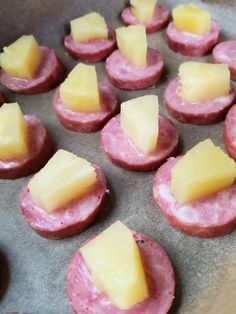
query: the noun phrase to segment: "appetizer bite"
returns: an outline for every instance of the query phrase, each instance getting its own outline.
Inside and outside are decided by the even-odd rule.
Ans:
[[[223,120],[228,110],[232,105],[235,98],[235,93],[230,84],[230,74],[227,65],[213,64],[197,62],[185,62],[180,65],[178,77],[169,83],[164,94],[165,103],[169,112],[178,120],[186,123],[199,124],[211,124]]]
[[[236,227],[236,185],[235,181],[236,173],[236,165],[233,159],[229,158],[219,147],[215,146],[211,140],[208,139],[195,146],[184,155],[176,158],[170,158],[157,172],[154,180],[153,195],[156,202],[164,215],[173,227],[192,236],[205,237],[211,237],[222,236],[233,231]]]
[[[84,62],[98,62],[104,60],[115,49],[116,45],[116,39],[114,30],[108,27],[104,18],[100,14],[95,12],[92,12],[83,16],[70,21],[71,33],[65,37],[64,44],[70,55],[75,59],[80,60]]]
[[[22,213],[25,219],[35,232],[42,236],[54,239],[58,239],[72,236],[79,233],[89,226],[102,208],[108,191],[106,187],[106,180],[100,168],[77,156],[64,150],[58,150],[52,158],[48,162],[29,182],[23,189],[20,198],[20,202]]]
[[[5,103],[5,99],[4,95],[0,92],[0,106]]]
[[[0,63],[1,67],[0,72],[0,82],[14,92],[24,94],[34,94],[48,91],[61,81],[64,73],[64,70],[53,50],[43,46],[39,46],[33,35],[23,35],[8,47],[4,47],[0,57]]]
[[[213,50],[213,54],[212,52],[214,62],[217,63],[227,64],[231,73],[231,79],[235,81],[236,79],[236,40],[230,40],[218,44]]]
[[[27,176],[37,171],[44,166],[52,154],[53,150],[53,145],[46,129],[39,119],[31,115],[23,115],[22,111],[17,103],[5,103],[0,108],[0,179],[12,179]]]
[[[126,25],[134,25],[141,24],[145,26],[148,33],[156,32],[165,26],[168,22],[170,18],[170,12],[168,8],[163,4],[157,4],[157,0],[130,0],[130,6],[126,7],[122,12],[121,17],[123,21]]]
[[[224,132],[223,137],[225,146],[230,156],[235,160],[236,160],[236,105],[235,105],[228,111],[224,124]]]
[[[117,221],[104,231],[98,235],[92,237],[84,243],[74,255],[69,265],[67,277],[67,290],[70,303],[76,314],[89,314],[119,314],[123,313],[130,314],[166,314],[171,306],[174,296],[175,282],[173,269],[170,261],[164,249],[156,242],[140,232],[130,230],[122,223]]]
[[[25,314],[27,313],[19,312],[8,312],[5,314]]]
[[[147,37],[145,27],[141,25],[136,25],[134,26],[123,27],[116,29],[117,43],[119,49],[113,52],[106,60],[106,70],[111,83],[118,88],[132,90],[136,90],[154,86],[159,79],[163,71],[164,65],[163,59],[159,52],[151,48],[147,48]]]
[[[108,122],[101,132],[101,145],[107,155],[113,163],[123,168],[131,170],[138,170],[142,171],[155,169],[169,157],[175,153],[178,143],[178,131],[174,124],[167,118],[159,114],[158,96],[154,95],[147,95],[145,96],[130,100],[121,104],[121,113]]]
[[[64,127],[72,131],[81,132],[92,132],[97,131],[103,127],[108,120],[118,112],[118,101],[114,89],[105,81],[98,82],[95,66],[82,64],[80,62],[70,73],[67,78],[56,91],[54,97],[54,110],[59,120]]]
[[[205,10],[200,8],[193,4],[181,4],[172,10],[173,22],[170,23],[167,28],[167,36],[168,44],[170,49],[183,55],[192,56],[201,56],[206,54],[210,52],[213,47],[217,44],[219,40],[219,36],[220,28],[218,22],[214,20],[212,20],[210,14]]]

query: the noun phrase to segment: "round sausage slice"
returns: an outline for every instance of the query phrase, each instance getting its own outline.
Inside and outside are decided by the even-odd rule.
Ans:
[[[1,83],[11,90],[17,93],[24,94],[35,94],[47,91],[54,87],[58,83],[62,80],[64,73],[64,69],[53,50],[46,47],[41,47],[43,55],[42,60],[36,75],[35,78],[30,80],[13,77],[8,74],[2,69],[0,69],[0,79]]]
[[[70,303],[76,314],[120,314],[124,313],[129,314],[166,314],[171,306],[174,296],[175,282],[173,269],[170,261],[164,249],[156,242],[145,235],[135,231],[133,234],[139,248],[146,274],[149,290],[149,297],[142,302],[125,311],[119,309],[114,305],[110,301],[106,294],[100,291],[95,287],[92,276],[87,267],[80,251],[76,252],[71,261],[68,269],[67,278],[67,290]]]
[[[165,5],[161,4],[157,4],[155,10],[154,16],[152,20],[144,23],[141,23],[132,13],[131,7],[130,6],[124,9],[121,14],[121,17],[123,21],[126,25],[134,25],[143,24],[146,28],[147,33],[150,33],[155,32],[165,27],[168,22],[170,18],[170,11]]]
[[[227,150],[230,156],[235,160],[236,160],[236,105],[235,105],[228,111],[224,124],[224,143]]]
[[[169,48],[178,53],[188,56],[202,56],[210,52],[213,47],[218,43],[219,39],[220,28],[217,21],[211,20],[211,29],[209,33],[205,35],[200,35],[182,31],[176,28],[173,22],[170,23],[167,28],[167,37]]]
[[[96,171],[97,177],[97,184],[91,191],[81,198],[78,198],[70,202],[65,206],[57,211],[49,214],[44,209],[37,206],[32,199],[30,192],[27,185],[23,189],[20,196],[20,202],[22,214],[32,229],[42,236],[54,239],[59,239],[69,237],[78,234],[89,226],[93,221],[102,208],[108,191],[106,187],[106,180],[99,166],[93,165]]]
[[[28,137],[29,135],[28,143],[28,147],[29,151],[27,156],[21,159],[13,160],[0,160],[0,179],[13,179],[21,177],[27,176],[40,170],[46,163],[53,153],[53,144],[51,139],[47,131],[41,121],[35,117],[30,115],[25,116],[28,128]]]
[[[180,84],[179,77],[170,82],[165,91],[164,96],[165,103],[167,108],[171,115],[181,122],[188,123],[203,125],[204,124],[210,124],[218,122],[224,119],[225,115],[234,102],[235,97],[235,93],[232,88],[228,96],[224,96],[204,101],[191,103],[184,102],[179,94]]]
[[[170,120],[163,116],[159,115],[159,132],[156,150],[153,154],[147,155],[141,152],[130,139],[126,136],[121,128],[120,121],[120,115],[117,115],[108,122],[101,132],[101,145],[112,162],[118,166],[130,170],[143,171],[155,169],[161,164],[169,157],[174,154],[177,148],[178,142],[178,131],[174,124]]]
[[[5,313],[8,314],[26,314],[22,312],[7,312],[9,313]]]
[[[98,112],[76,112],[69,109],[65,107],[61,98],[59,88],[56,91],[54,97],[54,109],[57,116],[62,125],[66,128],[72,131],[79,132],[94,132],[99,130],[105,125],[108,120],[118,112],[118,102],[115,91],[110,85],[103,81],[98,84],[99,88],[100,98],[102,109],[102,111]]]
[[[230,187],[222,191],[196,201],[183,205],[179,204],[172,194],[170,190],[171,174],[171,170],[181,157],[176,158],[171,158],[163,165],[159,168],[155,176],[153,190],[153,195],[156,202],[162,212],[171,225],[177,229],[192,236],[209,238],[212,237],[222,236],[231,232],[236,228],[236,182]]]
[[[231,73],[231,78],[232,80],[236,80],[236,40],[229,40],[231,41],[226,41],[218,44],[213,50],[213,54],[212,52],[214,62],[217,63],[227,64]]]
[[[5,314],[25,314],[27,313],[19,312],[8,312]]]
[[[1,92],[0,94],[0,106],[5,103],[5,98],[3,94]]]
[[[145,89],[145,88],[154,86],[160,78],[163,71],[164,65],[163,57],[155,50],[151,48],[148,48],[147,55],[147,66],[143,68],[136,67],[127,60],[122,54],[119,50],[114,51],[106,60],[106,71],[111,82],[115,86],[121,89],[134,90]]]
[[[110,27],[108,34],[108,38],[106,39],[95,39],[83,42],[75,42],[72,37],[71,35],[67,35],[64,40],[64,44],[70,55],[75,59],[77,59],[84,62],[98,62],[103,60],[115,49],[116,45],[116,38],[114,30],[113,31]]]

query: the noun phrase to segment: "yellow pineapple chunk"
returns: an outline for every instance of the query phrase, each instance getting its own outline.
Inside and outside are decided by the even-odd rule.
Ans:
[[[132,7],[132,14],[141,22],[147,22],[152,20],[155,12],[155,8],[156,6],[157,0],[130,0],[130,3]]]
[[[18,159],[23,157],[27,155],[28,151],[27,138],[27,124],[25,120],[24,116],[18,104],[19,103],[8,103],[1,106],[0,109],[0,160],[7,160]]]
[[[4,70],[6,72],[11,76],[29,80],[34,78],[42,59],[42,52],[37,42],[34,37],[35,36],[29,35],[23,35],[8,47],[4,47],[3,50],[4,51],[1,55],[1,66]]]
[[[64,106],[73,111],[84,112],[96,112],[101,110],[96,70],[95,66],[79,63],[69,74],[66,80],[61,84],[60,89],[60,96],[64,104]]]
[[[77,156],[67,151],[59,149],[42,169],[33,177],[28,186],[31,196],[35,204],[46,210],[49,213],[54,211],[60,208],[76,198],[82,197],[93,187],[97,180],[96,177],[96,173],[94,168],[88,161]]]
[[[87,41],[93,39],[104,39],[108,38],[108,28],[104,18],[98,13],[94,12],[85,15],[81,17],[74,19],[70,21],[71,29],[71,34],[74,41],[78,42],[82,42]]]
[[[236,175],[236,165],[233,159],[229,158],[226,154],[209,139],[201,142],[188,151],[176,164],[172,169],[171,174],[171,191],[179,203],[187,203],[220,191],[230,186],[234,182]]]
[[[210,32],[211,26],[211,17],[209,13],[205,10],[202,9],[198,7],[193,4],[182,4],[173,9],[172,14],[175,27],[181,30],[182,31],[184,31],[200,35],[204,35]]]
[[[123,224],[119,220],[93,239],[80,249],[82,255],[88,268],[91,272],[95,284],[98,289],[105,292],[108,296],[113,304],[122,310],[126,310],[138,303],[141,302],[148,297],[148,289],[139,249],[131,231]]]
[[[132,25],[127,27],[123,27],[116,29],[117,44],[119,49],[126,59],[134,65],[138,67],[145,67],[147,64],[147,38],[145,26],[141,25]]]
[[[147,95],[145,96],[139,97],[125,102],[121,104],[121,113],[120,117],[121,121],[121,127],[126,136],[130,138],[137,147],[146,154],[154,152],[156,148],[158,135],[158,118],[159,110],[158,97],[155,95]]]
[[[187,102],[193,102],[202,101],[219,97],[228,95],[230,91],[230,72],[227,65],[221,64],[213,64],[197,62],[185,62],[180,65],[179,70],[179,74],[181,86],[180,93],[183,100]]]

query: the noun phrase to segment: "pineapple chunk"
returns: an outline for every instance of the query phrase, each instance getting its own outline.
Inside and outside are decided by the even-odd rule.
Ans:
[[[193,102],[202,101],[219,97],[228,95],[230,91],[230,72],[227,65],[221,64],[213,64],[197,62],[185,62],[180,65],[179,70],[179,74],[181,86],[180,94],[182,99],[187,102]]]
[[[27,138],[27,124],[25,120],[24,116],[18,104],[19,103],[9,103],[3,105],[0,109],[0,160],[7,160],[18,159],[23,157],[27,155],[28,151]]]
[[[72,200],[76,198],[82,197],[93,187],[97,180],[95,170],[88,161],[64,150],[58,150],[43,168],[33,177],[28,186],[31,196],[35,204],[46,210],[49,213],[58,209],[65,205]]]
[[[132,25],[127,27],[123,27],[116,29],[117,44],[119,49],[126,59],[134,65],[138,67],[145,67],[147,64],[147,38],[145,26],[141,25]]]
[[[98,289],[105,292],[108,296],[113,304],[115,304],[119,309],[124,310],[128,309],[148,297],[148,290],[141,258],[139,250],[131,231],[119,221],[117,221],[95,238],[83,246],[80,250],[87,266],[91,272],[95,284]]]
[[[201,142],[195,146],[184,155],[181,160],[176,163],[171,172],[171,191],[179,203],[187,203],[220,191],[230,186],[234,182],[236,175],[236,165],[233,159],[229,158],[226,154],[209,139],[206,140]]]
[[[132,7],[132,14],[141,22],[147,22],[152,20],[155,12],[155,8],[156,6],[157,0],[130,0],[130,3]]]
[[[130,138],[138,148],[146,154],[154,152],[156,148],[158,135],[158,113],[159,115],[158,97],[155,95],[147,95],[141,97],[130,100],[121,104],[121,127],[126,136]]]
[[[88,14],[70,21],[71,29],[71,34],[74,41],[78,42],[82,42],[87,41],[93,39],[104,39],[108,38],[108,28],[104,18],[98,13],[94,12],[92,12]]]
[[[1,55],[1,66],[4,70],[6,72],[11,76],[29,80],[34,78],[42,59],[42,52],[37,42],[34,37],[35,36],[29,35],[24,35],[18,39],[13,43],[9,46],[3,48],[4,52]]]
[[[79,63],[70,73],[65,81],[61,84],[60,89],[60,96],[64,104],[64,106],[73,111],[84,112],[96,112],[101,110],[99,92],[97,79],[96,70],[95,66]]]
[[[210,32],[211,26],[211,17],[209,13],[207,11],[200,8],[192,4],[182,4],[173,9],[172,14],[175,27],[181,30],[199,35],[204,35]]]

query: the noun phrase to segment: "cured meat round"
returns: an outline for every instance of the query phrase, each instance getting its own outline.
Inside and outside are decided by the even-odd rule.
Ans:
[[[108,122],[101,132],[101,145],[112,162],[118,166],[130,170],[142,171],[155,169],[166,160],[166,159],[174,154],[177,148],[179,135],[176,127],[170,120],[163,116],[159,115],[159,132],[156,150],[154,153],[147,155],[141,152],[135,145],[124,133],[121,127],[120,122],[120,115],[117,115]]]
[[[114,89],[107,83],[104,81],[98,84],[99,87],[100,99],[102,110],[98,112],[76,112],[69,109],[65,107],[61,98],[59,88],[56,91],[54,97],[54,109],[57,116],[62,125],[66,128],[72,131],[79,132],[94,132],[99,130],[105,125],[108,120],[118,112],[118,101]]]
[[[227,114],[224,124],[224,143],[227,150],[230,156],[235,160],[236,160],[236,105],[234,105],[229,111]]]
[[[204,124],[210,124],[218,122],[224,119],[226,113],[233,103],[235,98],[235,94],[232,88],[228,96],[219,97],[212,99],[208,100],[199,102],[189,103],[182,101],[181,97],[179,93],[180,85],[180,81],[178,77],[170,82],[165,91],[164,96],[165,103],[167,108],[171,115],[181,122],[188,123],[203,125]]]
[[[51,156],[53,152],[53,145],[52,141],[49,136],[47,131],[41,121],[35,117],[30,115],[25,116],[28,128],[28,155],[22,159],[12,160],[0,160],[0,179],[13,179],[21,177],[27,176],[38,171],[43,167]]]
[[[182,205],[177,202],[170,190],[171,174],[171,170],[181,157],[176,158],[171,158],[163,165],[159,168],[155,176],[153,190],[153,195],[156,202],[162,212],[171,225],[177,229],[183,232],[193,236],[210,238],[213,237],[222,236],[231,232],[236,228],[236,182],[230,187],[220,192],[213,194],[212,195],[190,203]]]
[[[139,248],[145,270],[149,291],[149,297],[142,302],[125,311],[119,309],[111,303],[107,295],[103,292],[101,292],[95,287],[91,273],[89,271],[79,250],[76,252],[71,261],[68,269],[67,280],[67,290],[70,303],[76,314],[120,314],[124,313],[129,314],[166,314],[171,306],[174,296],[175,282],[173,269],[170,261],[164,249],[156,242],[144,234],[134,231],[133,234]]]
[[[13,77],[8,74],[2,69],[0,69],[0,82],[8,88],[13,91],[17,93],[24,94],[35,94],[47,91],[52,88],[61,81],[64,75],[64,69],[53,50],[46,47],[41,47],[43,55],[42,60],[36,75],[33,79],[30,80]]]
[[[106,60],[106,71],[111,82],[115,86],[122,89],[133,90],[143,89],[154,86],[160,78],[163,71],[164,65],[163,57],[155,50],[151,48],[148,48],[147,55],[147,66],[143,68],[137,67],[130,63],[122,54],[119,50],[114,51]]]
[[[22,312],[7,312],[9,313],[5,313],[8,314],[26,314]]]
[[[112,53],[116,46],[116,38],[114,30],[110,29],[109,27],[108,38],[106,39],[95,39],[83,42],[75,42],[72,37],[71,35],[67,35],[64,40],[64,44],[70,55],[75,59],[82,60],[80,61],[87,62],[98,62],[103,60]]]
[[[214,62],[217,63],[227,64],[231,73],[231,78],[232,80],[236,80],[236,40],[230,40],[218,44],[213,50],[213,54],[212,52]]]
[[[124,9],[121,14],[121,17],[123,21],[126,25],[133,25],[142,24],[146,27],[146,31],[149,33],[155,32],[165,27],[168,22],[170,18],[170,11],[166,6],[162,4],[157,4],[156,7],[154,16],[152,20],[144,23],[141,23],[132,13],[131,7],[130,6]]]
[[[200,35],[182,31],[176,28],[173,22],[170,23],[167,28],[167,39],[169,48],[178,53],[188,56],[201,56],[206,54],[210,52],[213,47],[218,43],[219,39],[220,28],[217,21],[211,20],[211,29],[209,33],[205,35]]]
[[[37,206],[32,199],[30,192],[27,185],[23,189],[20,196],[21,211],[25,219],[34,231],[35,231],[42,236],[54,239],[59,239],[69,237],[77,234],[81,232],[89,226],[103,207],[107,192],[106,184],[106,180],[101,170],[98,166],[93,165],[96,170],[97,178],[97,183],[91,191],[81,198],[78,198],[70,202],[62,208],[52,213],[47,213],[44,209]]]
[[[5,98],[3,94],[1,92],[0,95],[0,107],[4,102],[5,104]]]

